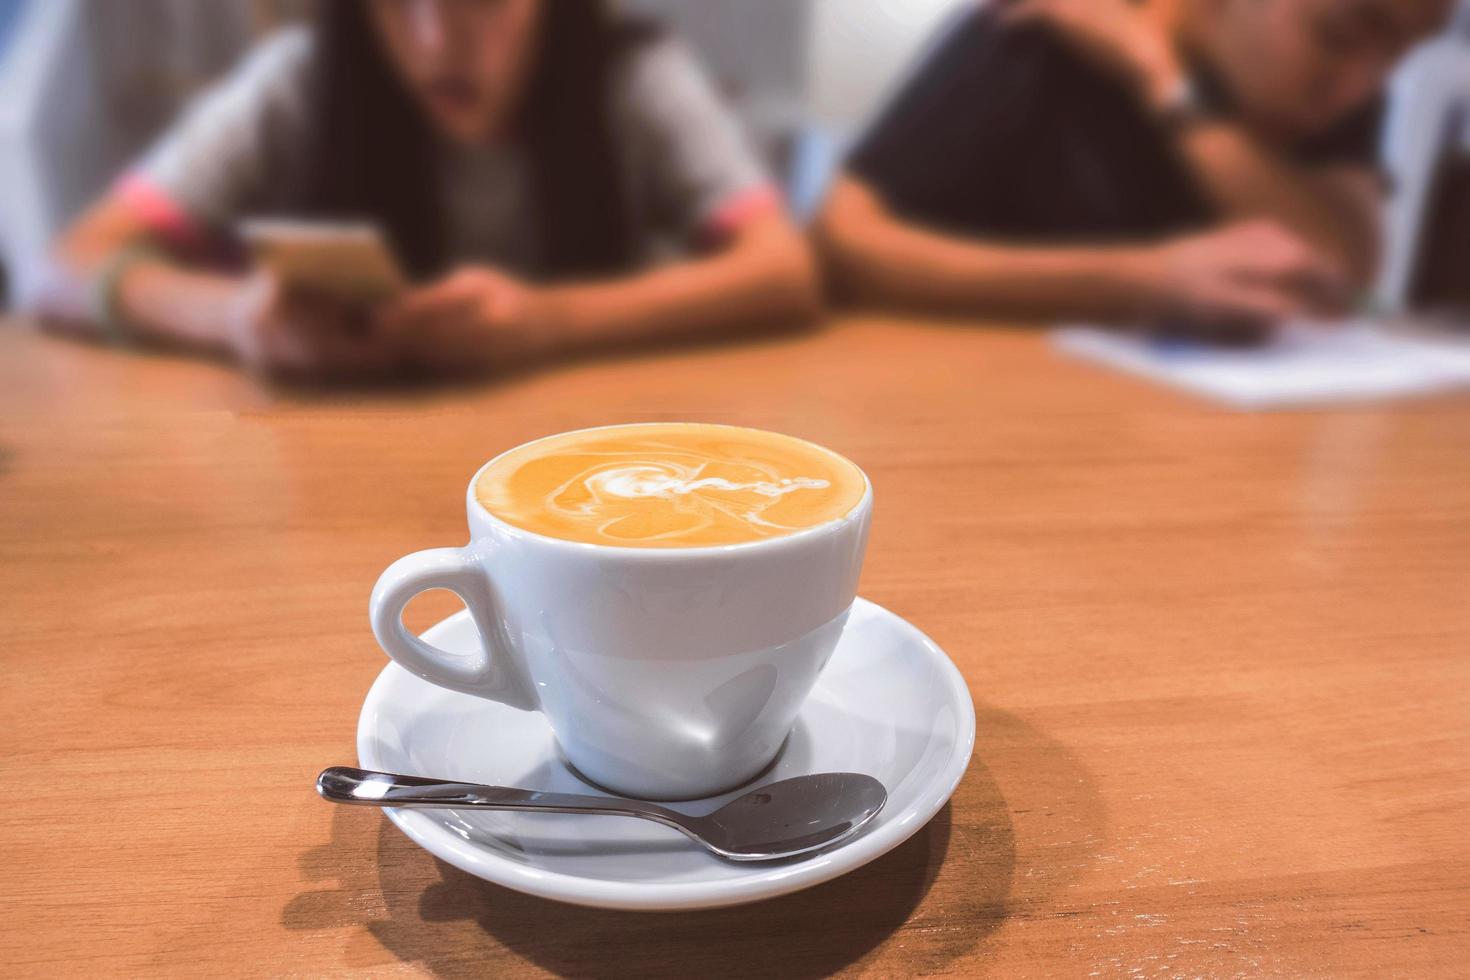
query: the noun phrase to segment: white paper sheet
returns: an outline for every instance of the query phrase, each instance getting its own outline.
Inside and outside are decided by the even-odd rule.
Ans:
[[[1371,323],[1358,321],[1332,326],[1293,324],[1281,329],[1273,340],[1256,348],[1224,348],[1177,340],[1158,340],[1134,333],[1083,326],[1063,327],[1054,332],[1054,343],[1062,351],[1168,384],[1241,408],[1258,409],[1402,397],[1470,386],[1470,342],[1395,333]]]

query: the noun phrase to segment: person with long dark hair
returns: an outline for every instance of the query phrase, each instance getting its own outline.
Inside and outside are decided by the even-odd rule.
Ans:
[[[410,370],[457,372],[493,370],[611,346],[731,332],[808,318],[818,302],[814,270],[800,235],[782,213],[779,195],[687,49],[651,25],[615,16],[598,0],[320,0],[316,23],[269,38],[228,78],[200,97],[181,121],[61,239],[45,322],[95,336],[220,353],[267,374],[346,378]],[[412,283],[403,293],[367,310],[285,287],[269,273],[238,261],[237,223],[255,215],[369,221],[380,229]]]

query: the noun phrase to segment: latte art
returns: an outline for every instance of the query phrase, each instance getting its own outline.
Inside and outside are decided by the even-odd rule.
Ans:
[[[476,486],[477,500],[498,517],[527,530],[577,541],[636,547],[682,547],[735,543],[797,532],[842,517],[860,501],[867,488],[861,472],[846,459],[807,442],[756,430],[696,424],[648,424],[579,431],[529,444],[502,456],[485,469]]]
[[[778,482],[762,481],[740,484],[721,477],[674,476],[650,466],[618,468],[589,477],[587,483],[597,485],[593,493],[601,492],[623,498],[681,495],[708,488],[732,491],[746,490],[769,497],[775,498],[800,489],[825,489],[831,485],[829,481],[802,477],[797,479],[783,478]]]
[[[678,462],[619,464],[595,467],[574,477],[548,497],[547,508],[575,520],[598,522],[597,534],[610,540],[626,541],[686,537],[723,522],[779,531],[801,530],[767,520],[762,515],[788,493],[831,487],[831,481],[806,477],[790,478],[770,474],[770,479],[737,482],[727,478],[701,475],[711,466],[721,465],[719,460],[699,460],[691,454],[671,449],[658,449],[682,460]],[[662,501],[668,527],[656,530],[647,519],[646,509],[634,503],[655,498]]]

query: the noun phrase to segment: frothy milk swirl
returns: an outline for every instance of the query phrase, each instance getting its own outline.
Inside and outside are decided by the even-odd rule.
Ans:
[[[656,538],[685,535],[709,527],[721,516],[759,528],[787,531],[800,529],[765,519],[764,512],[788,493],[831,487],[830,480],[808,477],[778,477],[740,482],[717,476],[702,476],[710,461],[693,464],[641,461],[630,463],[617,463],[584,471],[549,495],[545,503],[549,509],[599,521],[598,533],[610,538]],[[616,503],[649,498],[665,500],[673,512],[688,518],[663,531],[649,531],[620,526],[630,524],[630,514]],[[752,501],[742,495],[752,493],[760,499]]]
[[[556,536],[599,543],[640,546],[685,546],[739,542],[792,533],[841,516],[859,501],[866,486],[860,472],[846,460],[811,444],[773,434],[720,426],[649,424],[573,433],[524,447],[507,456],[526,453],[518,466],[491,467],[477,485],[477,496],[488,509],[514,524]]]
[[[645,465],[612,468],[587,478],[594,494],[628,498],[681,495],[708,488],[730,491],[749,491],[768,497],[777,498],[802,489],[821,489],[831,486],[828,480],[803,477],[794,479],[782,478],[778,481],[758,481],[739,483],[720,477],[679,476],[671,474],[663,468]]]

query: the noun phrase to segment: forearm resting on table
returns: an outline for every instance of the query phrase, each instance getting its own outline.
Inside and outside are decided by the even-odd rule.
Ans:
[[[812,321],[820,307],[814,265],[804,241],[784,219],[770,218],[749,226],[719,253],[659,268],[622,280],[549,287],[567,347],[576,349],[610,347],[672,339],[731,335],[759,327],[794,326]]]
[[[1277,221],[1337,263],[1355,286],[1366,285],[1374,275],[1378,259],[1378,224],[1381,201],[1373,175],[1364,168],[1340,167],[1324,171],[1306,168],[1283,157],[1235,125],[1219,124],[1196,127],[1183,138],[1182,146],[1214,202],[1227,219],[1268,218]]]
[[[224,347],[225,328],[240,281],[230,277],[191,271],[175,266],[162,253],[157,257],[142,257],[125,269],[112,289],[117,320],[126,324],[130,338],[144,343],[217,351]],[[97,322],[93,299],[97,279],[111,257],[124,248],[149,241],[149,233],[122,205],[105,200],[81,218],[63,237],[50,255],[47,282],[36,306],[43,325],[59,331],[101,337],[106,325]]]
[[[872,192],[855,180],[846,177],[836,183],[818,222],[816,237],[836,288],[854,302],[955,314],[1036,319],[1075,317],[1126,319],[1146,313],[1153,302],[1143,250],[1129,247],[1025,247],[965,240],[909,224],[890,214]]]

